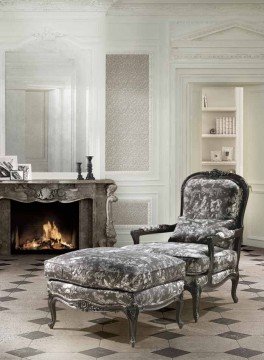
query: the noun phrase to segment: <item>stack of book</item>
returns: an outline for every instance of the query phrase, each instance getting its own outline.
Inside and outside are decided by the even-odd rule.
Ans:
[[[236,134],[236,122],[235,117],[222,117],[220,118],[216,118],[216,134],[225,134],[229,135]]]

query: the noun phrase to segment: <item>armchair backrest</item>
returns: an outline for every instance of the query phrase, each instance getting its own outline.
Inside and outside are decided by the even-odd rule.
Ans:
[[[232,220],[235,222],[237,229],[243,226],[244,215],[249,193],[249,189],[245,180],[240,176],[234,173],[224,172],[215,169],[209,172],[198,172],[193,174],[186,178],[182,185],[181,192],[181,216],[187,219],[199,219]]]

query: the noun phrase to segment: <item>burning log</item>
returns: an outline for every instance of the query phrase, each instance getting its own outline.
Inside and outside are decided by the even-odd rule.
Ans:
[[[52,222],[48,221],[47,223],[43,225],[43,234],[41,238],[39,239],[27,240],[22,246],[18,247],[23,250],[64,250],[68,249],[69,250],[74,248],[73,244],[68,244],[67,242],[63,240],[63,237],[55,223],[56,222]]]

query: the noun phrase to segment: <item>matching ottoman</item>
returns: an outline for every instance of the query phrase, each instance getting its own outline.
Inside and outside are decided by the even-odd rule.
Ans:
[[[140,253],[134,249],[98,248],[93,249],[85,249],[64,254],[45,261],[45,275],[48,279],[49,306],[52,318],[50,325],[52,329],[56,321],[56,309],[55,305],[57,300],[73,308],[85,311],[124,311],[129,321],[130,337],[131,345],[135,346],[137,322],[139,312],[146,310],[156,310],[164,307],[177,300],[176,319],[180,328],[182,327],[181,314],[183,300],[182,296],[184,287],[185,269],[185,262],[177,258],[158,253]]]

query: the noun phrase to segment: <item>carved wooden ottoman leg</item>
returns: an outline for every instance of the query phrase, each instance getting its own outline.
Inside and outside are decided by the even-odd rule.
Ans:
[[[176,305],[176,320],[180,329],[182,329],[182,328],[184,324],[181,317],[182,313],[183,305],[184,301],[183,300],[183,292],[182,292],[177,300]]]
[[[48,304],[51,315],[51,321],[48,325],[52,330],[54,326],[56,321],[56,300],[51,293],[49,293],[48,298]]]
[[[130,342],[133,348],[135,346],[136,338],[137,326],[137,322],[139,313],[139,309],[138,306],[133,306],[129,307],[126,307],[124,310],[125,313],[129,322],[129,326]]]

